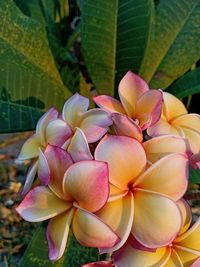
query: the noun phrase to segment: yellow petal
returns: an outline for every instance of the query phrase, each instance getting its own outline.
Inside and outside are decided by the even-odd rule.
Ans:
[[[107,203],[106,204],[101,210],[96,213],[98,217],[99,217],[108,225],[114,230],[120,238],[121,239],[119,243],[118,243],[113,247],[109,249],[101,249],[100,252],[103,253],[109,253],[114,251],[120,248],[126,241],[127,240],[130,233],[133,221],[134,208],[133,195],[130,191],[126,196],[120,199]]]
[[[186,232],[190,225],[192,220],[192,213],[191,209],[189,205],[186,201],[187,200],[181,199],[180,200],[176,202],[181,212],[182,218],[182,227],[180,232],[179,235],[184,234],[182,233]]]
[[[170,198],[176,201],[181,198],[184,194],[187,188],[188,182],[188,159],[182,154],[175,153],[166,156],[161,159],[155,163],[144,172],[136,181],[133,185],[133,188],[140,188],[164,194]]]
[[[147,130],[148,135],[152,137],[156,136],[169,134],[174,135],[178,135],[178,136],[180,135],[177,129],[173,126],[167,121],[165,119],[161,118],[159,121],[152,126],[150,126]]]
[[[128,243],[126,243],[126,245],[119,250],[115,252],[114,253],[112,257],[114,262],[117,266],[118,267],[151,267],[149,266],[155,267],[159,267],[164,266],[165,263],[169,257],[170,253],[170,250],[165,247],[157,249],[156,252],[151,252],[135,249]]]
[[[86,246],[101,248],[106,248],[113,247],[119,240],[118,236],[113,232],[111,228],[107,225],[99,218],[93,214],[84,210],[80,208],[78,208],[74,216],[72,224],[73,232],[78,241],[83,245]]]
[[[164,103],[163,108],[163,112],[168,121],[169,121],[174,118],[178,116],[183,114],[187,114],[187,110],[182,102],[177,98],[171,94],[166,92],[163,92]]]
[[[145,150],[147,157],[148,160],[153,163],[165,156],[172,153],[186,153],[187,155],[191,155],[191,149],[187,140],[177,136],[173,135],[165,135],[161,136],[155,137],[143,143],[143,146]]]
[[[123,190],[127,189],[130,181],[134,180],[146,166],[146,156],[144,150],[142,146],[139,142],[134,139],[128,137],[122,136],[116,136],[106,135],[101,141],[98,145],[95,152],[95,159],[107,162],[109,169],[109,178],[111,183],[115,186]]]
[[[26,140],[21,149],[20,153],[18,157],[18,160],[25,160],[33,158],[38,157],[39,152],[40,142],[36,134],[33,134],[31,137]]]
[[[172,247],[171,252],[171,254],[168,260],[164,266],[165,267],[184,267],[178,255],[174,249]]]
[[[188,231],[184,233],[175,240],[174,243],[180,246],[181,246],[198,251],[200,251],[200,217],[195,223]]]
[[[180,230],[181,224],[181,215],[179,210],[175,202],[168,198],[160,194],[150,192],[138,189],[134,191],[134,218],[132,230],[132,233],[137,240],[143,245],[150,248],[155,248],[167,245],[171,243],[175,238]]]
[[[192,129],[196,131],[200,132],[200,115],[198,114],[185,114],[187,115],[182,115],[178,117],[171,121],[172,125],[177,125],[181,127]]]
[[[183,130],[186,137],[186,139],[187,137],[191,146],[192,150],[193,153],[196,154],[200,152],[200,132],[198,132],[194,130],[187,128],[182,127],[182,131]]]
[[[195,259],[196,261],[200,255],[200,252],[196,254],[196,252],[192,250],[182,247],[178,246],[180,247],[174,246],[174,248],[180,259],[184,267],[191,267],[191,264],[194,263]]]
[[[73,208],[68,211],[61,214],[51,219],[48,225],[47,230],[47,237],[49,252],[49,259],[54,261],[60,259],[64,253],[67,242],[70,226],[75,209],[74,210]]]

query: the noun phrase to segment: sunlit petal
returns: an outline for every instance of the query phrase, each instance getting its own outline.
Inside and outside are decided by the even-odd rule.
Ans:
[[[110,191],[109,195],[108,202],[115,200],[116,200],[123,197],[128,194],[128,190],[122,190],[115,186],[110,183]]]
[[[48,187],[43,186],[39,186],[37,187],[36,187],[27,194],[24,199],[16,209],[22,218],[28,221],[32,222],[36,222],[43,221],[56,216],[64,211],[69,209],[71,207],[71,203],[69,203],[60,199],[54,194],[51,191]]]
[[[27,172],[25,183],[22,191],[21,193],[23,197],[29,190],[30,190],[35,177],[37,172],[38,166],[38,161],[36,161],[36,162],[32,164],[29,168],[28,173]]]
[[[140,126],[141,126],[143,130],[150,126],[151,125],[155,124],[160,118],[162,109],[162,105],[163,101],[162,92],[158,90],[152,90],[145,92],[138,100],[136,103],[136,117],[138,117],[143,114],[148,114],[151,118],[150,124],[148,123],[149,119],[147,119],[146,123],[143,119],[142,125],[140,122]]]
[[[75,209],[74,210],[73,208],[68,211],[61,214],[51,219],[49,223],[48,222],[47,232],[46,234],[48,243],[49,253],[49,259],[54,261],[60,259],[64,253],[67,242],[70,226],[73,216]]]
[[[110,96],[105,95],[101,95],[99,96],[95,96],[93,99],[96,104],[100,107],[104,109],[109,112],[113,113],[114,112],[118,112],[123,114],[127,114],[126,113],[122,105],[119,101],[114,98]]]
[[[171,94],[166,92],[163,92],[164,103],[163,106],[163,112],[168,121],[169,121],[174,118],[178,116],[183,114],[187,114],[187,111],[183,103],[177,98]]]
[[[87,160],[92,160],[93,158],[93,156],[91,154],[87,140],[84,134],[80,128],[76,128],[76,131],[71,140],[67,150],[68,152],[71,156],[74,162],[82,161]]]
[[[77,93],[76,93],[66,101],[63,108],[62,115],[63,119],[74,129],[74,127],[78,126],[78,124],[80,120],[82,114],[88,109],[89,105],[89,99],[80,95]]]
[[[120,242],[111,248],[107,249],[100,249],[100,253],[105,253],[112,252],[118,249],[123,246],[126,241],[127,240],[130,233],[133,221],[134,211],[134,205],[133,194],[130,192],[124,197],[111,202],[106,203],[106,205],[99,211],[95,214],[99,217],[108,225],[109,225],[120,238]]]
[[[46,129],[46,135],[47,143],[54,145],[61,146],[65,143],[65,142],[72,134],[71,128],[69,126],[66,122],[60,119],[56,119],[56,120],[51,121],[48,125]]]
[[[109,170],[109,179],[112,184],[123,190],[127,189],[130,181],[137,177],[140,173],[146,166],[146,156],[143,148],[141,144],[135,139],[123,136],[115,136],[107,135],[101,140],[96,149],[95,154],[95,159],[104,161],[108,162]]]
[[[108,198],[109,193],[108,174],[108,170],[107,163],[98,161],[82,161],[74,164],[66,171],[63,182],[63,189],[64,193],[70,195],[78,202],[79,206],[92,212],[98,211],[99,209],[103,207],[106,202]]]
[[[132,118],[136,117],[135,116],[136,103],[140,96],[145,92],[149,90],[149,88],[147,84],[142,78],[135,74],[130,71],[121,79],[119,86],[119,93],[120,99],[125,110],[128,115]]]
[[[18,160],[24,160],[31,159],[37,157],[38,157],[39,152],[38,149],[40,146],[40,142],[38,138],[34,133],[31,137],[26,140],[21,149],[20,153],[18,157]]]
[[[193,152],[195,154],[200,153],[200,132],[198,132],[188,128],[184,128],[184,127],[182,128],[186,137],[187,138],[188,138],[190,144]]]
[[[73,232],[75,236],[80,243],[85,246],[101,248],[106,248],[113,247],[119,240],[118,236],[112,231],[112,229],[96,216],[93,214],[84,210],[80,209],[78,209],[75,214],[73,219],[72,226]]]
[[[147,159],[153,163],[165,156],[172,153],[185,153],[189,156],[192,154],[191,149],[188,141],[187,140],[177,136],[171,135],[165,135],[161,136],[155,137],[143,143],[143,146],[145,150],[147,157]]]
[[[164,194],[170,198],[176,201],[181,198],[184,194],[187,188],[188,182],[188,160],[184,154],[175,153],[166,156],[161,159],[155,163],[144,172],[136,181],[133,187],[140,188]]]
[[[113,121],[113,127],[117,135],[122,135],[134,138],[140,142],[142,142],[143,137],[141,128],[136,124],[133,120],[126,116],[118,113],[113,113],[111,117]]]
[[[149,252],[141,250],[135,249],[128,243],[127,242],[125,246],[124,246],[119,250],[115,252],[112,256],[114,262],[117,266],[118,267],[151,267],[149,266],[158,267],[164,266],[165,262],[166,262],[170,255],[170,250],[164,247],[165,248],[160,248],[155,251],[157,252]]]
[[[134,190],[134,207],[135,205],[134,214],[134,218],[132,230],[132,233],[137,240],[145,246],[152,248],[155,248],[167,245],[171,243],[177,235],[180,230],[182,220],[180,212],[175,202],[161,194],[155,193],[145,190],[138,190]]]
[[[41,117],[36,126],[36,134],[40,141],[41,145],[45,146],[47,144],[46,135],[46,128],[50,121],[56,120],[58,116],[58,112],[55,108],[51,108]]]
[[[45,151],[45,157],[48,163],[48,164],[50,171],[50,180],[48,185],[55,194],[60,197],[67,200],[71,200],[71,196],[70,195],[66,193],[64,194],[62,186],[63,182],[64,175],[66,171],[73,163],[71,157],[68,152],[67,152],[61,148],[56,146],[48,145]]]
[[[79,127],[84,133],[86,137],[88,142],[91,143],[98,141],[108,130],[108,128],[112,123],[112,121],[108,113],[105,111],[101,109],[92,109],[86,112],[85,112],[79,125]]]

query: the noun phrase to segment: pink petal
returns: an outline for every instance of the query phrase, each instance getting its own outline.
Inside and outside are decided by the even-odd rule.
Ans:
[[[51,121],[48,125],[46,129],[46,138],[48,143],[53,145],[62,146],[66,141],[72,134],[72,131],[69,125],[64,121],[60,119],[56,119],[56,120]]]
[[[104,95],[99,95],[101,96],[97,96],[93,97],[94,102],[101,108],[102,108],[109,112],[113,113],[117,112],[119,113],[126,114],[126,113],[122,105],[119,101],[114,98],[110,96]]]
[[[193,267],[199,267],[200,265],[200,257],[190,266]]]
[[[134,203],[135,207],[134,220],[132,229],[132,233],[137,240],[143,245],[150,248],[156,248],[168,245],[173,241],[179,232],[182,222],[181,215],[179,209],[174,201],[161,194],[151,192],[151,191],[135,189],[134,192]]]
[[[63,108],[62,115],[63,119],[70,125],[73,130],[74,130],[75,127],[77,127],[80,120],[81,115],[88,109],[89,105],[89,99],[80,95],[81,94],[76,93],[66,101]]]
[[[71,203],[69,203],[60,199],[54,194],[51,191],[48,187],[43,186],[39,186],[37,187],[36,187],[27,194],[24,199],[16,209],[16,210],[20,215],[22,218],[28,221],[33,222],[38,222],[43,221],[56,216],[57,215],[67,210],[71,207]]]
[[[51,189],[57,196],[67,200],[71,200],[71,196],[63,192],[62,186],[65,172],[73,163],[73,162],[70,155],[66,151],[61,148],[56,146],[48,145],[46,149],[44,154],[46,159],[47,160],[50,171],[50,177],[49,184],[48,184]]]
[[[67,150],[68,152],[71,156],[74,162],[76,162],[88,160],[92,160],[93,159],[93,155],[92,157],[89,146],[86,138],[83,132],[80,128],[76,128],[76,131],[71,140]]]
[[[50,172],[50,168],[49,167],[48,162],[42,150],[40,149],[39,148],[39,152],[38,167],[38,175],[39,179],[43,182],[44,185],[47,185],[49,183],[51,174]]]
[[[134,204],[133,195],[130,191],[126,196],[120,199],[118,199],[114,201],[106,203],[106,205],[99,211],[95,214],[99,217],[108,225],[109,225],[120,238],[121,239],[116,245],[111,248],[102,248],[100,249],[100,253],[109,253],[117,250],[124,245],[130,234],[134,216]]]
[[[58,112],[55,108],[51,108],[41,117],[36,126],[36,134],[39,139],[42,146],[45,146],[47,144],[46,135],[46,128],[50,121],[52,121],[58,117]]]
[[[112,184],[120,189],[124,190],[128,189],[129,183],[137,177],[144,169],[146,165],[146,156],[143,148],[141,144],[136,140],[128,137],[122,136],[116,136],[106,135],[100,142],[96,148],[95,155],[95,159],[104,161],[108,163],[109,171],[109,179]]]
[[[68,211],[63,213],[62,213],[55,217],[51,219],[48,225],[46,234],[48,243],[49,255],[49,259],[53,261],[55,261],[61,258],[62,257],[65,250],[68,238],[69,230],[70,230],[70,226],[73,216],[75,210],[73,208]]]
[[[162,92],[158,90],[151,90],[146,92],[142,95],[141,96],[136,103],[136,117],[139,118],[144,115],[146,114],[146,115],[150,116],[151,120],[147,117],[147,120],[140,121],[140,125],[143,130],[147,129],[150,125],[154,125],[160,118],[162,110],[162,106],[163,102]],[[150,120],[150,124],[149,122]]]
[[[161,159],[155,163],[144,172],[136,181],[133,185],[133,188],[140,188],[152,191],[153,192],[161,193],[176,201],[180,199],[184,195],[188,185],[188,159],[182,154],[175,153],[166,156]]]
[[[79,126],[84,133],[88,141],[88,143],[92,143],[97,141],[107,132],[109,127],[112,123],[112,121],[109,115],[106,111],[99,109],[91,109],[83,114],[82,119]]]
[[[120,82],[119,87],[119,93],[120,99],[125,110],[129,117],[134,118],[135,118],[135,115],[136,103],[140,96],[145,92],[149,90],[149,88],[146,82],[141,78],[137,75],[129,71],[122,79]]]
[[[35,158],[38,157],[38,153],[39,153],[38,149],[40,146],[40,142],[38,138],[34,133],[31,137],[26,140],[21,149],[20,153],[18,157],[18,160],[23,161],[29,159]]]
[[[111,117],[113,121],[113,127],[117,135],[121,135],[130,137],[134,138],[140,142],[142,142],[143,137],[141,128],[131,119],[128,117],[118,113],[113,113]]]
[[[31,188],[33,182],[37,172],[38,166],[38,161],[37,161],[31,165],[28,170],[28,174],[27,172],[25,183],[23,189],[21,193],[22,196],[26,195]]]
[[[64,193],[72,196],[77,202],[79,206],[92,212],[94,212],[98,210],[104,206],[108,198],[109,193],[108,174],[108,170],[107,163],[98,161],[82,161],[74,164],[66,171],[63,182],[63,189]]]
[[[165,156],[169,154],[176,153],[185,153],[188,157],[191,156],[191,149],[188,140],[177,136],[171,135],[165,135],[161,136],[155,137],[143,143],[143,146],[145,150],[147,157],[147,159],[153,163]]]
[[[73,219],[72,226],[73,232],[77,240],[84,246],[94,247],[99,248],[106,248],[113,247],[119,240],[118,236],[113,232],[111,228],[98,218],[98,217],[91,213],[79,208],[76,212]]]

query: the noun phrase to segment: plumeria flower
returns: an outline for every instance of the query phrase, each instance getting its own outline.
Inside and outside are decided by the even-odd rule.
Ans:
[[[115,267],[115,265],[110,261],[98,261],[100,262],[95,262],[82,265],[81,267]]]
[[[119,250],[115,252],[112,257],[116,267],[139,267],[137,266],[147,267],[151,266],[158,267],[194,267],[198,267],[200,254],[200,238],[199,240],[200,232],[200,218],[190,229],[191,219],[192,217],[190,208],[187,203],[183,200],[179,200],[177,203],[180,209],[182,216],[182,227],[179,233],[169,245],[158,249],[154,251],[149,251],[141,250],[133,245],[130,240]]]
[[[50,171],[50,179],[48,179],[48,186],[38,186],[31,190],[17,208],[17,212],[26,220],[32,222],[38,222],[50,219],[47,229],[47,238],[49,250],[49,256],[50,260],[57,260],[63,255],[66,245],[70,226],[72,226],[72,230],[75,236],[80,243],[85,246],[104,248],[113,247],[119,240],[118,236],[114,233],[110,227],[94,214],[96,212],[104,206],[107,201],[109,193],[108,174],[108,170],[107,163],[99,161],[89,160],[81,161],[73,164],[71,157],[68,152],[58,147],[49,145],[45,153],[46,163],[44,160],[43,173]],[[48,162],[49,171],[47,168],[46,162]]]
[[[114,247],[108,250],[100,249],[102,253],[107,252],[111,252],[120,248],[126,241],[130,233],[143,245],[150,248],[155,248],[167,245],[172,241],[179,231],[181,226],[181,216],[178,208],[175,202],[181,198],[187,189],[188,181],[188,159],[183,153],[174,153],[166,156],[157,161],[148,168],[146,155],[143,146],[135,139],[123,136],[106,135],[100,142],[96,148],[95,153],[95,160],[108,162],[110,186],[110,196],[108,202],[103,208],[96,213],[99,217],[114,229],[122,240]]]
[[[80,95],[77,93],[70,98],[65,102],[62,113],[63,120],[67,122],[70,126],[73,132],[75,132],[76,127],[80,128],[84,133],[86,137],[88,142],[91,143],[98,141],[108,130],[108,128],[112,123],[112,121],[107,112],[101,109],[94,109],[88,110],[89,104],[89,99]]]
[[[159,90],[150,90],[146,82],[141,78],[137,75],[129,71],[123,78],[120,82],[118,91],[119,93],[120,101],[106,95],[102,95],[94,97],[94,100],[97,105],[111,113],[117,113],[125,115],[129,117],[128,121],[125,116],[121,116],[120,121],[124,124],[126,128],[136,128],[138,124],[143,131],[158,121],[160,117],[162,108],[162,92]],[[116,128],[118,127],[121,129],[119,122],[119,115],[115,122]]]
[[[23,161],[29,159],[35,159],[34,163],[31,165],[27,174],[26,181],[22,193],[23,195],[27,193],[30,189],[38,168],[38,158],[41,150],[44,150],[49,143],[55,145],[62,146],[71,135],[73,133],[67,123],[62,120],[58,118],[59,115],[57,110],[55,108],[51,108],[42,116],[38,122],[36,127],[36,131],[23,145],[19,155],[17,159]]]
[[[188,139],[192,148],[193,153],[196,154],[200,152],[200,115],[196,114],[188,114],[187,110],[182,102],[177,98],[171,94],[163,91],[163,96],[164,100],[163,107],[162,116],[158,122],[152,126],[147,130],[148,134],[153,137],[156,136],[166,134],[172,134],[181,136]]]

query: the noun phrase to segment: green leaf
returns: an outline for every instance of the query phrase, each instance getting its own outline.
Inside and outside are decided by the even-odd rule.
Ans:
[[[144,60],[141,68],[140,73],[150,84],[152,88],[160,88],[164,89],[168,86],[175,80],[185,73],[200,57],[200,30],[199,32],[200,24],[200,0],[186,0],[188,1],[180,0],[160,0],[154,13],[154,22],[151,28],[150,38]]]
[[[149,28],[151,18],[152,0],[112,0],[108,1],[104,0],[100,1],[95,0],[85,0],[82,5],[81,12],[81,37],[85,62],[94,84],[98,92],[113,95],[119,81],[129,69],[138,72],[144,53],[148,38]]]
[[[191,71],[183,76],[170,86],[167,90],[169,92],[180,98],[186,97],[195,94],[200,93],[200,68],[196,68],[196,69]]]
[[[200,184],[200,170],[196,170],[192,168],[190,168],[189,179],[189,180],[191,183],[195,183]]]
[[[23,15],[12,0],[2,0],[0,3],[0,14],[1,18],[0,25],[0,98],[0,117],[1,121],[0,128],[0,132],[7,132],[29,130],[34,128],[37,120],[45,110],[52,106],[54,106],[60,109],[66,99],[71,94],[63,84],[57,69],[47,41],[45,29],[36,21]]]
[[[83,264],[93,261],[98,261],[99,258],[97,249],[84,247],[79,244],[76,240],[72,234],[70,234],[68,244],[64,255],[59,261],[55,262],[51,262],[48,258],[48,248],[47,243],[45,237],[45,227],[41,224],[36,231],[25,253],[21,262],[20,267],[37,267],[68,267],[66,266],[75,267],[79,267]]]

